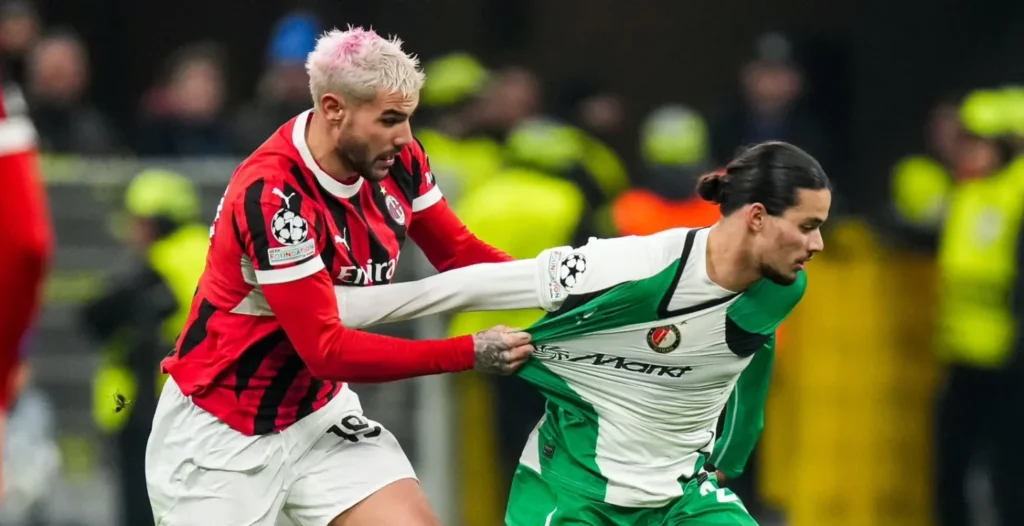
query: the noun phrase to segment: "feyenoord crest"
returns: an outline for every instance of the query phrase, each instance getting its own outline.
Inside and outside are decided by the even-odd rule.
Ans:
[[[647,342],[649,347],[657,353],[666,354],[676,350],[680,344],[681,336],[679,329],[674,325],[668,325],[650,329],[647,335]]]
[[[390,215],[395,222],[400,225],[404,225],[406,221],[406,214],[398,199],[389,194],[385,198],[386,207]]]

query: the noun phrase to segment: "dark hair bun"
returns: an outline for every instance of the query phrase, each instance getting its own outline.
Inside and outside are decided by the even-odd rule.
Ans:
[[[697,193],[704,200],[715,203],[722,203],[725,197],[726,183],[724,179],[724,173],[717,172],[703,175],[699,180],[697,186]]]

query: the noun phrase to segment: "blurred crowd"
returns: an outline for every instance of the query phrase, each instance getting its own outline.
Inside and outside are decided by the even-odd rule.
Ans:
[[[423,60],[427,80],[413,126],[460,217],[480,237],[517,258],[529,258],[548,247],[584,243],[590,236],[645,235],[673,227],[710,225],[718,219],[717,209],[693,195],[697,177],[727,163],[740,146],[768,140],[791,141],[816,156],[837,183],[834,219],[850,213],[843,200],[844,189],[854,188],[859,181],[843,170],[849,159],[833,127],[808,108],[809,80],[791,43],[783,33],[767,33],[752,43],[748,59],[737,67],[737,97],[725,97],[717,107],[701,111],[682,101],[664,101],[646,115],[630,116],[621,97],[592,79],[582,78],[563,86],[551,86],[523,64],[487,64],[465,50]],[[923,148],[893,162],[889,193],[877,196],[882,237],[933,257],[946,272],[943,285],[949,309],[947,328],[959,352],[942,356],[953,372],[938,408],[938,490],[947,524],[967,524],[962,485],[970,455],[989,428],[980,419],[996,419],[999,411],[1019,414],[1024,401],[1017,342],[986,355],[987,342],[976,343],[964,334],[1008,330],[984,321],[964,329],[959,319],[991,318],[991,312],[975,305],[961,291],[977,289],[977,275],[993,276],[997,309],[1010,309],[1010,322],[1022,306],[1006,304],[1005,290],[1016,290],[1017,237],[1024,207],[1024,163],[1018,161],[1024,141],[1024,89],[1001,88],[954,94],[936,103],[921,132]],[[0,6],[0,51],[6,75],[9,104],[24,104],[39,133],[41,150],[46,155],[169,157],[246,156],[287,120],[311,106],[304,62],[326,24],[310,13],[293,11],[280,19],[267,39],[266,67],[249,100],[229,100],[226,52],[215,42],[195,42],[171,54],[151,88],[129,104],[137,108],[133,122],[119,125],[90,100],[89,51],[72,30],[46,27],[30,3],[12,0]],[[541,413],[541,397],[512,377],[492,380],[466,375],[458,379],[461,398],[477,402],[464,408],[462,437],[478,436],[481,421],[495,421],[495,450],[480,447],[486,440],[465,439],[466,466],[491,465],[499,458],[507,480],[527,434]],[[198,228],[200,212],[176,174],[148,174],[144,181],[155,203],[170,194],[189,201],[189,213],[166,234],[143,237],[136,248],[145,253],[179,227]],[[449,331],[460,335],[500,323],[526,327],[539,316],[534,311],[514,313],[466,313],[453,317]],[[999,245],[982,256],[1004,263],[993,271],[954,256],[979,238]],[[1006,462],[1018,475],[994,470],[1003,487],[1019,487],[1024,467]],[[1011,449],[1022,433],[1019,428],[998,428],[999,446]],[[968,409],[996,397],[1005,403],[986,417]],[[757,509],[750,476],[735,482],[747,503]],[[484,494],[504,494],[476,471],[469,475]],[[36,427],[53,432],[50,417]],[[998,496],[1006,509],[1013,496]],[[160,190],[167,180],[175,192]],[[1000,451],[1003,459],[1021,457]],[[976,190],[984,206],[973,202]]]

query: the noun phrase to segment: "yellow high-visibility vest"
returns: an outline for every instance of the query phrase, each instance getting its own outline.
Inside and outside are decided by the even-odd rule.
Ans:
[[[161,277],[176,299],[177,309],[162,325],[162,339],[170,347],[186,322],[198,281],[204,269],[209,243],[209,232],[207,227],[195,225],[184,227],[153,244],[148,251],[148,263]],[[138,382],[133,371],[126,364],[128,351],[116,342],[111,342],[105,351],[104,360],[93,378],[93,415],[95,424],[104,432],[116,432],[126,424],[131,412],[131,405],[115,412],[116,405],[113,397],[119,393],[129,401],[135,400],[138,395]],[[157,396],[167,377],[157,369]]]
[[[939,265],[941,284],[938,349],[941,358],[950,362],[984,368],[998,368],[1006,361],[1015,343],[1017,329],[1010,302],[1019,270],[1018,249],[1021,224],[1024,219],[1024,188],[1021,184],[1021,164],[1015,163],[1002,172],[988,178],[963,182],[952,192],[946,225],[942,232],[939,253]]]

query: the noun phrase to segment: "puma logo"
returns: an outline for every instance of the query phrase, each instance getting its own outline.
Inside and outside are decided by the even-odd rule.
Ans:
[[[347,236],[347,228],[344,228],[341,235],[335,235],[334,238],[335,243],[342,245],[344,245],[346,249],[351,250],[348,242],[346,238]]]
[[[281,197],[284,202],[285,209],[290,209],[290,199],[295,196],[294,192],[286,196],[283,191],[278,188],[273,188],[272,193],[273,195]]]

